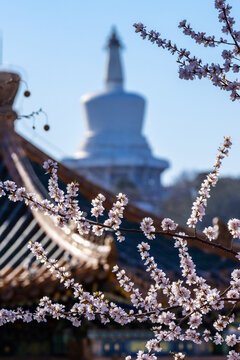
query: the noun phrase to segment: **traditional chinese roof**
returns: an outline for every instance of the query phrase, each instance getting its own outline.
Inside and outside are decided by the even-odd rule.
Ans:
[[[32,210],[23,203],[14,203],[3,196],[0,200],[0,302],[11,302],[18,303],[27,299],[31,301],[43,295],[53,293],[57,289],[57,282],[53,281],[48,271],[35,260],[26,246],[29,240],[40,241],[51,257],[58,259],[60,264],[68,266],[75,276],[85,283],[100,282],[108,276],[111,265],[117,262],[128,269],[139,286],[143,288],[148,284],[144,276],[143,266],[136,248],[140,235],[132,233],[128,235],[125,243],[114,243],[112,236],[107,233],[100,238],[93,235],[83,237],[79,235],[74,227],[68,227],[66,231],[55,226],[51,218],[45,216],[39,211]],[[14,121],[18,116],[12,109],[13,101],[17,91],[20,79],[18,75],[13,73],[0,72],[0,181],[9,179],[14,181],[20,186],[24,186],[28,192],[35,193],[41,198],[48,198],[47,187],[48,177],[43,173],[42,164],[50,157],[14,131]],[[200,244],[195,244],[191,252],[202,273],[211,273],[215,282],[224,282],[226,274],[234,265],[234,260],[221,257],[221,252],[209,247],[207,254]],[[79,198],[81,210],[89,213],[92,199],[100,192],[106,195],[106,208],[110,209],[112,204],[115,200],[115,196],[102,189],[66,166],[60,163],[58,175],[62,186],[74,180],[80,184],[80,193]],[[170,240],[162,236],[152,241],[152,251],[158,264],[165,270],[169,270],[173,277],[178,271],[178,260],[177,251]],[[130,228],[138,228],[140,220],[149,214],[130,204],[126,208],[123,226]],[[151,215],[157,224],[160,224],[161,218]]]

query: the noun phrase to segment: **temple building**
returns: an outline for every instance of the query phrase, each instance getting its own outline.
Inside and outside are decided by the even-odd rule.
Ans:
[[[117,34],[113,31],[107,45],[108,54],[105,78],[105,88],[102,92],[83,95],[82,100],[86,130],[80,145],[75,154],[73,159],[64,159],[65,164],[106,189],[115,192],[121,191],[128,194],[131,200],[144,209],[155,211],[164,195],[164,189],[160,180],[162,172],[169,167],[168,161],[154,157],[147,140],[142,133],[145,108],[145,98],[136,93],[128,92],[124,89],[124,74],[120,52],[122,47]]]

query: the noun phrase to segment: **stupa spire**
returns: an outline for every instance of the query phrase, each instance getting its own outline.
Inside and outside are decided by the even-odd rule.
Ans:
[[[113,27],[112,32],[107,45],[108,53],[106,72],[106,75],[105,79],[106,85],[109,90],[122,89],[123,83],[123,73],[121,59],[120,54],[120,50],[122,46],[117,35],[115,27],[114,29]]]

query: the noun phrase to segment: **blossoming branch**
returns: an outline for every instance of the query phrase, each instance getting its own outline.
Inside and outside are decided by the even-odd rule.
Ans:
[[[218,18],[220,23],[223,23],[221,30],[224,36],[228,36],[230,40],[222,38],[216,39],[215,36],[207,36],[205,32],[197,32],[192,29],[191,25],[184,20],[179,23],[179,28],[182,29],[184,34],[191,37],[196,43],[204,46],[213,48],[221,46],[228,46],[222,52],[223,64],[221,65],[216,63],[204,64],[203,61],[195,56],[191,56],[190,51],[185,48],[180,48],[170,40],[167,40],[161,37],[159,32],[153,30],[149,31],[147,30],[145,25],[140,22],[133,25],[135,28],[135,32],[139,33],[143,39],[147,39],[158,46],[169,51],[173,55],[177,54],[177,62],[179,65],[179,77],[182,79],[189,80],[207,78],[216,86],[223,90],[230,92],[231,101],[240,100],[240,83],[238,79],[232,80],[230,76],[239,73],[240,67],[240,31],[236,31],[234,28],[235,21],[231,14],[232,7],[226,3],[226,0],[215,0],[215,7],[218,12]]]
[[[108,214],[108,218],[104,221],[98,220],[104,215],[104,195],[100,194],[92,201],[91,215],[95,220],[88,219],[81,210],[80,205],[76,199],[78,195],[78,184],[74,182],[67,185],[65,193],[58,185],[57,164],[51,160],[46,161],[43,167],[50,176],[48,186],[50,200],[40,200],[33,194],[27,193],[24,187],[18,188],[14,182],[7,180],[0,184],[0,196],[7,196],[12,201],[23,201],[35,210],[41,211],[55,220],[55,225],[61,227],[68,226],[70,221],[74,221],[80,234],[87,234],[91,231],[97,236],[101,236],[105,230],[115,232],[118,241],[126,240],[123,233],[134,232],[144,234],[147,240],[153,241],[158,234],[171,235],[180,260],[181,278],[173,282],[156,262],[151,253],[150,243],[142,241],[137,248],[151,280],[147,293],[143,295],[123,268],[121,270],[117,264],[112,268],[120,285],[129,296],[133,308],[127,311],[117,304],[108,301],[102,292],[96,292],[92,294],[84,290],[82,285],[76,282],[64,267],[60,267],[55,259],[49,259],[46,252],[40,243],[29,241],[29,247],[32,252],[66,288],[71,290],[76,301],[74,305],[68,310],[64,304],[55,303],[46,296],[41,299],[38,306],[34,312],[20,308],[14,310],[0,309],[0,325],[19,320],[26,322],[34,321],[41,322],[46,322],[48,317],[68,319],[74,326],[80,326],[83,317],[90,321],[97,318],[104,324],[113,321],[123,325],[133,322],[151,322],[154,337],[146,343],[146,352],[138,351],[137,360],[147,359],[152,360],[157,360],[156,352],[162,351],[161,341],[191,341],[197,344],[210,341],[216,344],[226,343],[230,348],[234,347],[240,340],[237,335],[226,335],[225,331],[228,325],[232,323],[238,324],[234,314],[235,305],[240,301],[240,270],[236,269],[232,272],[229,286],[222,291],[209,285],[205,279],[197,274],[196,266],[188,251],[187,240],[192,239],[221,248],[225,251],[234,254],[240,261],[240,254],[231,249],[225,248],[211,241],[216,238],[216,230],[210,226],[204,230],[206,238],[199,237],[196,232],[197,222],[202,220],[210,193],[211,186],[216,186],[223,158],[227,155],[232,143],[230,137],[225,137],[223,143],[219,148],[213,170],[203,182],[199,191],[199,195],[193,205],[191,215],[187,223],[189,227],[193,227],[195,232],[193,236],[179,231],[178,226],[173,220],[166,218],[161,221],[161,231],[156,231],[153,220],[149,217],[144,218],[140,225],[140,229],[125,229],[120,227],[123,218],[124,210],[128,202],[126,195],[120,193]],[[233,238],[240,238],[240,219],[230,219],[228,223],[229,230]],[[214,318],[212,331],[204,328],[204,319],[211,314]],[[240,354],[233,349],[228,354],[228,360],[235,360],[240,358]],[[173,359],[184,359],[185,353],[175,353]],[[159,301],[159,295],[165,299],[164,304]]]

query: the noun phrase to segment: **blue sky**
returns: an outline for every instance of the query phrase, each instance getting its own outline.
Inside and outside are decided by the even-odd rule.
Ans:
[[[192,53],[208,61],[219,61],[219,49],[205,49],[194,43],[177,28],[179,21],[186,18],[196,30],[205,31],[210,34],[220,34],[220,26],[218,22],[213,0],[194,1],[190,0],[153,0],[147,1],[137,0],[103,0],[99,1],[65,0],[10,0],[0,0],[0,27],[3,38],[3,63],[8,64],[7,68],[19,71],[27,82],[33,96],[27,99],[23,97],[24,85],[20,90],[16,105],[19,114],[27,114],[42,108],[47,112],[51,129],[47,134],[42,129],[44,121],[41,117],[36,119],[36,131],[31,130],[32,120],[19,120],[16,127],[19,132],[50,154],[58,158],[72,155],[77,147],[84,132],[82,109],[79,100],[82,94],[103,89],[104,68],[106,59],[104,48],[112,26],[116,25],[120,37],[125,46],[123,57],[127,90],[136,91],[145,96],[147,103],[144,131],[156,156],[168,159],[171,163],[171,168],[164,174],[164,183],[170,183],[183,171],[199,171],[209,169],[213,163],[217,147],[224,135],[232,135],[234,144],[230,156],[225,162],[222,171],[224,175],[240,176],[239,156],[240,152],[240,104],[231,102],[227,93],[221,91],[211,85],[207,80],[195,81],[186,81],[178,79],[178,69],[173,56],[146,41],[142,41],[131,25],[139,20],[149,27],[160,31],[163,37],[172,39],[182,47],[188,47]],[[231,0],[234,15],[240,14],[240,0]],[[240,19],[237,24],[240,30]]]

